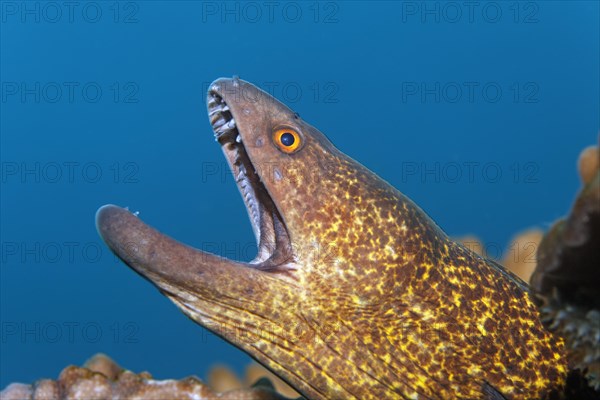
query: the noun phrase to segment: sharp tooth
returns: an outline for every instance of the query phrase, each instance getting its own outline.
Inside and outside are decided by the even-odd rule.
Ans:
[[[222,112],[223,110],[221,106],[217,106],[213,108],[212,108],[210,112],[209,111],[209,116],[211,117],[216,114]]]
[[[230,130],[231,129],[235,128],[236,124],[234,119],[230,119],[224,127],[224,129]]]
[[[213,123],[214,128],[218,128],[225,124],[226,122],[224,118],[219,118],[218,120]]]
[[[226,105],[228,104],[223,104],[221,107],[222,111],[228,111],[231,109]]]
[[[224,119],[224,116],[220,113],[215,113],[210,116],[211,121],[215,121],[219,119]]]
[[[239,143],[243,142],[242,141],[242,139],[240,135],[238,134],[236,138],[236,142]]]
[[[245,180],[246,176],[245,172],[244,172],[240,170],[235,177],[236,181],[237,182],[241,182],[242,185],[245,184]]]

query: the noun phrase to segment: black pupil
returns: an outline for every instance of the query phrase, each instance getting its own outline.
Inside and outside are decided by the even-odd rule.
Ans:
[[[284,146],[288,147],[293,145],[295,141],[295,140],[294,136],[290,133],[288,132],[286,132],[281,135],[281,142]]]

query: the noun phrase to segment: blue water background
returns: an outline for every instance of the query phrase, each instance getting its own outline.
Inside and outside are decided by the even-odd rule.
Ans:
[[[363,163],[413,199],[450,235],[477,234],[495,256],[506,247],[513,234],[530,226],[544,229],[567,212],[581,183],[576,172],[577,155],[585,146],[597,143],[599,125],[599,2],[479,2],[469,8],[462,2],[277,2],[81,2],[77,3],[1,2],[1,159],[2,163],[0,388],[13,381],[30,382],[43,377],[55,377],[67,364],[80,364],[96,352],[105,352],[132,371],[148,370],[159,378],[205,377],[210,366],[221,362],[241,373],[250,358],[187,319],[159,291],[109,254],[93,226],[95,210],[106,202],[131,207],[147,222],[183,242],[247,261],[254,240],[244,207],[208,123],[204,101],[206,88],[214,78],[237,75],[271,91],[324,133],[342,150]]]

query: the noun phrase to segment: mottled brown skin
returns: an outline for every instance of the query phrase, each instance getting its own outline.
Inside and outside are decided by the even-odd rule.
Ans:
[[[245,81],[220,79],[209,90],[219,94],[231,109],[246,151],[283,220],[289,237],[289,249],[281,251],[268,268],[227,260],[184,246],[150,228],[129,212],[112,205],[100,209],[97,218],[98,229],[107,244],[129,265],[152,282],[194,320],[243,349],[310,399],[405,399],[495,398],[522,399],[544,398],[563,386],[567,368],[562,342],[544,329],[524,283],[505,269],[452,241],[419,207],[382,179],[335,148],[322,133],[299,118],[289,108]],[[299,132],[303,145],[295,154],[285,154],[273,142],[272,131],[281,125]],[[225,156],[233,143],[224,143]]]

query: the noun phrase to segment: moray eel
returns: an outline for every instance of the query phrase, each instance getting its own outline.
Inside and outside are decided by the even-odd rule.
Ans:
[[[297,113],[248,82],[236,78],[215,80],[209,87],[207,102],[211,125],[243,197],[258,244],[258,255],[250,262],[233,261],[183,245],[150,227],[127,210],[110,204],[98,210],[95,224],[104,241],[124,262],[153,283],[189,317],[251,355],[310,399],[537,399],[551,397],[565,385],[567,363],[562,340],[545,331],[526,285],[503,267],[480,256],[451,240],[416,204],[378,176],[334,147],[323,134],[300,118]]]

